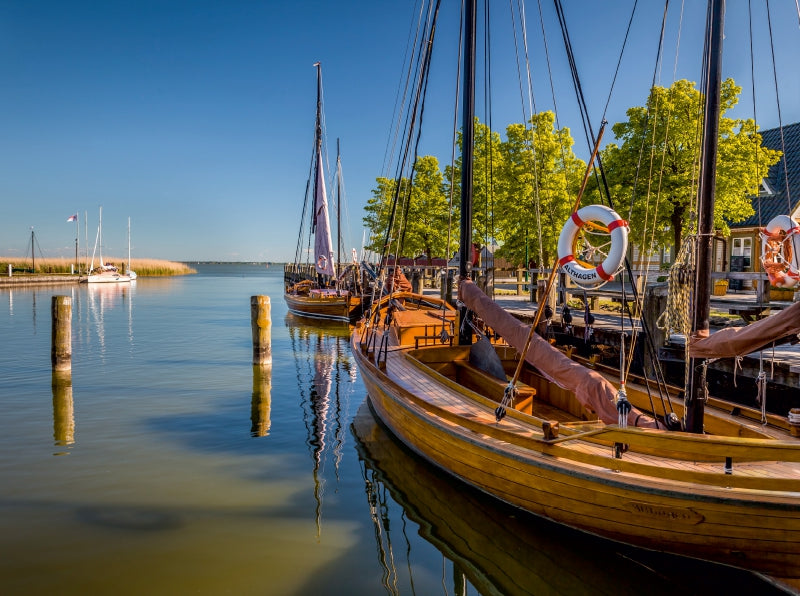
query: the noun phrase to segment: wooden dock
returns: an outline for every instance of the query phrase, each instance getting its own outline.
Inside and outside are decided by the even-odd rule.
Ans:
[[[13,287],[18,287],[34,285],[54,285],[78,283],[86,277],[75,274],[21,274],[17,273],[12,276],[0,276],[0,288]]]

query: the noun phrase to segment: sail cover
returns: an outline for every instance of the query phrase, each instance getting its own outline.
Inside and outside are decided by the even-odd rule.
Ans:
[[[602,375],[570,359],[538,335],[534,333],[525,360],[534,366],[547,378],[561,387],[573,392],[580,403],[594,411],[600,419],[608,424],[617,424],[618,414],[615,403],[617,389]],[[483,293],[475,284],[468,280],[459,282],[459,299],[477,314],[519,352],[523,351],[529,332],[530,326],[523,323],[504,310]],[[652,418],[644,415],[633,407],[628,416],[628,426],[658,428],[658,423]]]
[[[800,301],[784,310],[743,327],[735,328],[731,327],[723,329],[712,334],[708,337],[690,342],[689,347],[689,353],[692,358],[721,358],[745,355],[758,350],[774,342],[785,338],[800,333]]]
[[[318,274],[333,276],[334,272],[333,253],[326,192],[322,159],[321,149],[318,145],[317,152],[317,160],[314,209],[315,219],[315,267]]]

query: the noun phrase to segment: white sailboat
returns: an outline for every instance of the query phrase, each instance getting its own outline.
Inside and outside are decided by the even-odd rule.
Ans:
[[[115,283],[130,282],[132,278],[128,275],[122,274],[114,264],[104,262],[102,254],[102,205],[100,211],[98,229],[88,276],[84,281],[88,283]],[[99,265],[95,268],[94,263],[95,255],[98,251],[99,246]]]

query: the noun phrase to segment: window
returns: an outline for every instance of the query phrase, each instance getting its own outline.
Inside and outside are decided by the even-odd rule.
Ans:
[[[750,269],[752,250],[752,238],[740,238],[732,238],[732,257],[742,257],[740,262],[743,269]],[[740,259],[732,259],[732,264]]]

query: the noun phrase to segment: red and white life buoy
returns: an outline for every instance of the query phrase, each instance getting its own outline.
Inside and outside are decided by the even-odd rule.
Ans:
[[[773,286],[787,288],[793,288],[800,280],[800,224],[788,215],[777,215],[761,231],[762,246],[761,259],[763,268]]]
[[[623,262],[626,253],[629,227],[628,222],[620,218],[616,212],[608,207],[601,205],[590,205],[580,209],[569,218],[562,229],[558,243],[559,266],[579,285],[593,287],[611,280]],[[595,267],[587,267],[579,263],[573,254],[576,239],[581,229],[588,221],[598,222],[608,229],[611,239],[611,246],[604,261]]]

